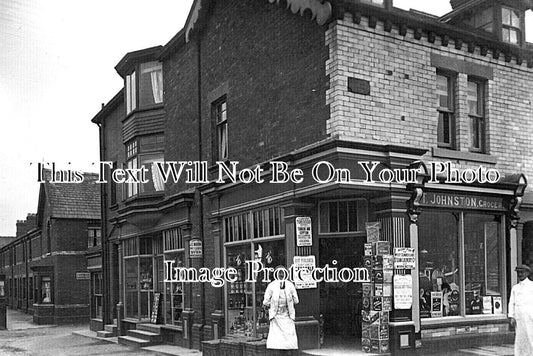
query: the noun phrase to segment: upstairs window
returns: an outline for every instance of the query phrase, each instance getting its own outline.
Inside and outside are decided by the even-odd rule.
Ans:
[[[483,152],[485,144],[485,122],[484,118],[485,114],[484,102],[485,104],[484,95],[484,83],[469,78],[468,83],[468,88],[467,97],[470,121],[470,149],[473,151]]]
[[[129,141],[126,145],[126,153],[127,161],[125,165],[127,169],[134,170],[139,170],[142,166],[146,171],[145,177],[147,183],[141,183],[129,182],[125,183],[126,199],[141,194],[146,194],[163,191],[164,187],[163,177],[158,173],[157,162],[164,163],[164,157],[163,151],[165,142],[163,133],[154,135],[142,136],[136,139]],[[140,182],[141,178],[139,171],[131,171],[136,172],[135,176]]]
[[[517,10],[505,7],[502,7],[502,40],[509,43],[516,44],[521,44],[521,31],[520,27],[521,17],[521,12]]]
[[[439,114],[438,119],[438,127],[437,131],[438,147],[454,148],[455,142],[455,129],[454,106],[454,86],[455,82],[453,77],[450,75],[442,73],[437,73],[437,88],[436,92],[437,96],[437,109]]]
[[[125,85],[126,89],[126,109],[128,114],[137,108],[146,108],[163,102],[163,85],[162,64],[159,62],[149,62],[140,64],[137,69],[138,75],[135,70],[131,74],[126,76],[126,81]]]
[[[213,104],[213,108],[212,110],[216,127],[217,142],[216,143],[217,151],[215,156],[221,161],[228,159],[228,134],[227,109],[226,98],[224,98]]]
[[[88,230],[88,246],[89,248],[99,246],[101,245],[101,231],[100,227],[89,227]]]
[[[493,16],[494,12],[492,7],[490,7],[477,12],[476,12],[470,20],[469,24],[476,28],[478,28],[488,32],[493,32]]]

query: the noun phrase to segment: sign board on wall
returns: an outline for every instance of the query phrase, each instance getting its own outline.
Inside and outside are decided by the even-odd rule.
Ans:
[[[310,273],[308,274],[301,274],[304,278],[300,281],[298,271],[302,269],[306,269],[310,272],[314,270],[316,266],[315,255],[309,256],[294,256],[293,260],[294,270],[295,271],[294,276],[294,284],[297,289],[306,289],[317,288],[317,282],[312,280]]]
[[[501,211],[505,210],[503,200],[501,197],[477,196],[444,193],[428,192],[424,192],[420,204],[421,206],[454,208],[465,209],[479,209],[497,211]]]
[[[189,243],[189,254],[190,258],[201,258],[203,255],[203,245],[201,240],[199,239],[191,239]]]
[[[88,272],[76,272],[76,280],[90,280],[90,273]]]
[[[394,275],[393,281],[394,295],[394,309],[410,309],[412,305],[413,296],[412,275]]]
[[[305,246],[312,246],[312,226],[310,217],[297,217],[295,223],[296,221],[296,238],[298,247]]]

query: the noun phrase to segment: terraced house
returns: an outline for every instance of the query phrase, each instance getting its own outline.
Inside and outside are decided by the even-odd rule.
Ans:
[[[146,182],[108,183],[102,193],[104,254],[90,257],[88,264],[103,267],[103,315],[92,319],[92,328],[104,335],[119,332],[121,342],[142,345],[161,341],[199,349],[202,342],[230,335],[246,338],[266,336],[269,329],[260,308],[266,283],[239,280],[217,289],[206,283],[164,282],[164,260],[190,268],[241,267],[244,260],[259,259],[267,266],[288,265],[306,256],[320,267],[335,260],[340,267],[355,268],[363,264],[367,222],[381,222],[380,238],[395,247],[414,247],[416,263],[415,269],[396,273],[411,275],[410,302],[391,305],[388,347],[395,353],[408,353],[418,346],[426,350],[503,342],[513,338],[507,323],[506,306],[517,263],[531,263],[533,200],[527,182],[533,175],[533,46],[525,41],[525,13],[533,7],[533,1],[493,0],[452,1],[453,11],[441,17],[398,9],[391,0],[218,0],[195,0],[184,28],[164,45],[127,53],[115,67],[125,86],[92,120],[100,127],[101,159],[112,163],[105,169],[111,182],[110,169],[146,169]],[[298,290],[301,302],[295,309],[300,349],[313,349],[358,340],[362,337],[363,290],[360,283],[321,283]],[[161,179],[156,163],[175,161],[205,164],[205,177],[194,183]],[[218,162],[238,162],[236,170],[262,168],[265,183],[215,182],[219,176]],[[388,178],[364,183],[365,171],[359,162],[376,162],[373,172],[377,178],[384,169],[417,169],[420,173],[412,183]],[[286,162],[290,170],[301,169],[304,180],[270,185],[271,161]],[[453,293],[446,310],[432,314],[429,298],[432,292],[445,293],[446,283]],[[297,217],[311,218],[310,240],[301,243],[296,232]],[[349,173],[350,179],[325,179],[340,168]],[[497,183],[486,182],[489,169],[498,173]],[[321,181],[310,178],[318,162],[330,162],[316,169]]]
[[[97,176],[86,172],[84,183],[55,183],[50,181],[52,171],[44,170],[44,181],[40,187],[37,214],[28,214],[26,220],[17,221],[17,236],[7,245],[0,247],[0,274],[5,275],[6,294],[7,306],[33,315],[33,321],[38,324],[56,324],[88,321],[91,301],[89,296],[97,281],[91,281],[87,265],[86,253],[90,247],[100,249],[100,186],[95,183]]]

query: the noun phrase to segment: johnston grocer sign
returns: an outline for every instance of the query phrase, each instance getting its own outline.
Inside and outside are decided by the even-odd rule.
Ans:
[[[470,195],[462,195],[446,193],[428,192],[424,192],[420,204],[421,206],[436,207],[443,207],[465,209],[479,209],[486,210],[503,211],[505,210],[503,202],[503,198],[499,197],[478,196]]]

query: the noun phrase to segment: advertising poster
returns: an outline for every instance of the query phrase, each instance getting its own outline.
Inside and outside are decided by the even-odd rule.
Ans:
[[[397,309],[410,309],[412,305],[413,298],[412,287],[412,275],[394,275],[393,282],[394,306]]]
[[[316,266],[315,256],[294,256],[294,261],[293,259],[295,274],[295,285],[297,289],[309,289],[317,287],[317,282],[312,279],[309,273],[302,281],[298,277],[300,274],[296,271],[303,269],[308,271],[312,271]]]
[[[296,232],[297,246],[301,247],[302,246],[312,246],[312,226],[310,217],[298,217],[294,220],[296,220]]]

